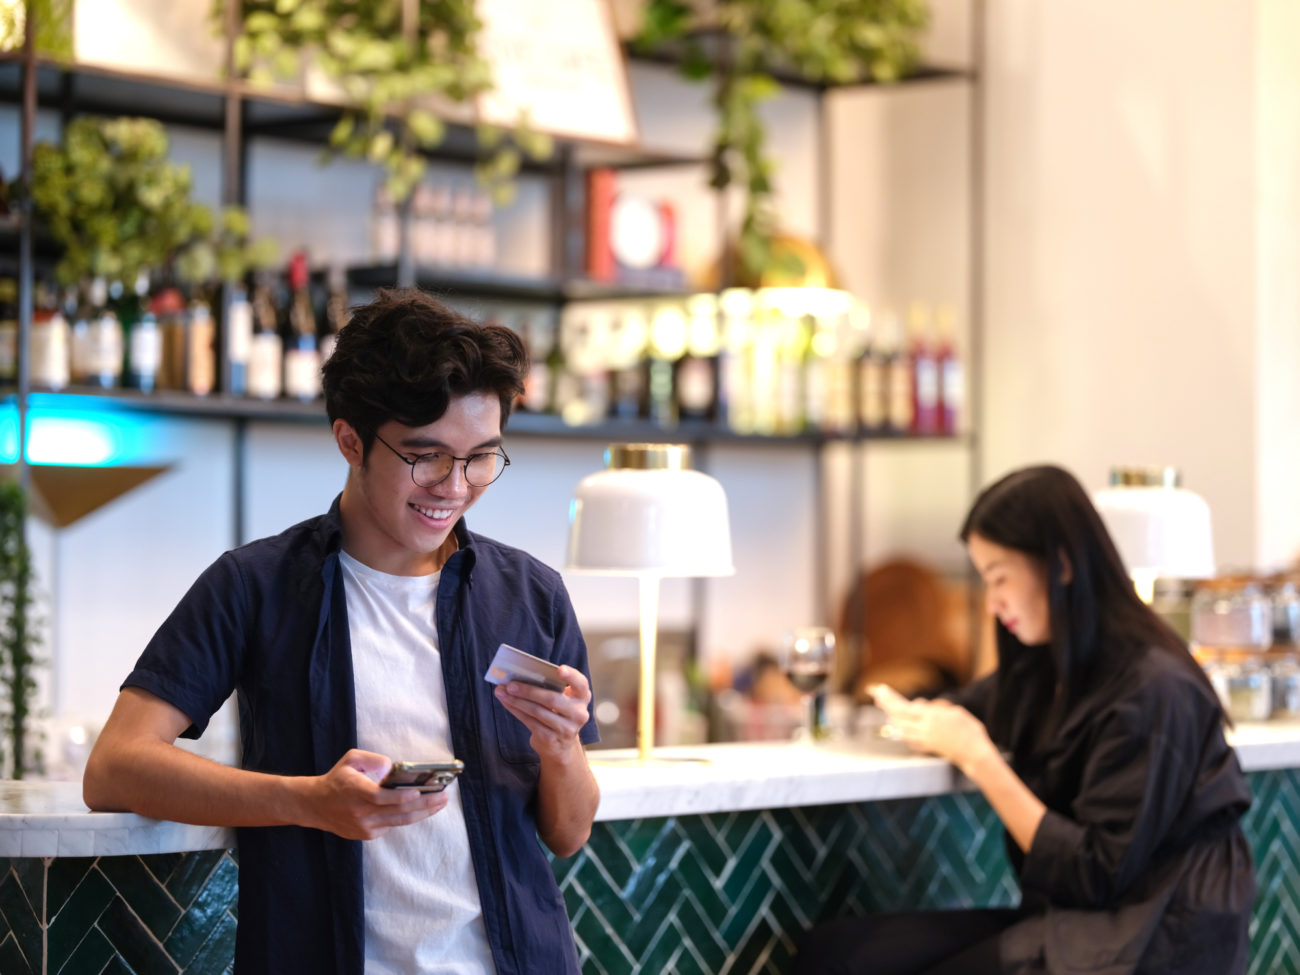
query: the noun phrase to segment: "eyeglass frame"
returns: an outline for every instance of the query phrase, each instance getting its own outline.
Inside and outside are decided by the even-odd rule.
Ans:
[[[436,487],[453,474],[456,462],[461,462],[463,479],[472,487],[486,488],[499,479],[511,462],[503,447],[499,444],[490,451],[485,451],[465,457],[448,454],[452,462],[446,474],[429,484],[420,484],[415,478],[415,468],[424,458],[437,454],[447,453],[443,451],[433,451],[416,455],[413,461],[390,444],[375,431],[374,437],[410,468],[410,475],[413,483],[418,487],[427,488]],[[501,468],[491,480],[485,484],[474,484],[468,480],[468,463],[476,457],[486,453],[499,454],[504,461]]]

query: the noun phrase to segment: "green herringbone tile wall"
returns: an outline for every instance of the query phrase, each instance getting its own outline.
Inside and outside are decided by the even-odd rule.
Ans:
[[[920,799],[596,824],[591,841],[577,856],[552,864],[567,901],[586,975],[726,975],[785,972],[800,932],[823,918],[885,909],[1014,903],[1019,895],[1003,855],[1000,825],[980,796],[966,794]],[[236,870],[233,854],[217,851],[186,854],[89,858],[0,858],[0,974],[115,975],[184,972],[193,975],[223,975],[233,960],[237,897]],[[1251,975],[1300,975],[1300,770],[1252,773],[1255,802],[1244,824],[1256,858],[1260,893],[1253,917]],[[48,968],[42,966],[43,917],[48,917]]]
[[[94,975],[116,973],[142,975],[183,972],[195,975],[224,975],[233,963],[237,894],[237,867],[230,852],[209,851],[185,854],[76,858],[0,858],[0,973],[8,975]],[[43,929],[47,927],[46,959],[42,960]]]
[[[799,935],[817,920],[881,910],[1013,904],[1019,893],[1003,852],[1001,826],[981,796],[964,793],[933,798],[596,824],[591,841],[576,857],[552,864],[568,903],[585,975],[661,975],[665,973],[724,975],[785,972]],[[1244,825],[1256,859],[1259,891],[1251,926],[1252,952],[1250,975],[1300,975],[1300,770],[1279,770],[1249,775],[1255,801]]]

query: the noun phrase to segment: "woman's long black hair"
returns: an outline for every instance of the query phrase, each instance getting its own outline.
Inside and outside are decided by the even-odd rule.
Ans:
[[[965,543],[973,533],[994,544],[1026,554],[1046,566],[1050,625],[1050,655],[1045,659],[1042,648],[1028,648],[999,622],[995,625],[1000,674],[988,717],[991,736],[1001,745],[1023,755],[1051,733],[1068,710],[1095,682],[1114,672],[1122,658],[1154,650],[1171,653],[1209,688],[1209,681],[1181,638],[1139,598],[1120,556],[1087,492],[1073,475],[1057,466],[1043,465],[1016,470],[981,491],[962,525],[960,537]]]

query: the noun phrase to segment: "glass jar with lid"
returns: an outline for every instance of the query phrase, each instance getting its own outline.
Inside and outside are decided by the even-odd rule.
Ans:
[[[1273,678],[1269,667],[1259,654],[1229,651],[1215,654],[1201,663],[1230,719],[1235,722],[1265,721],[1272,717],[1274,709],[1274,695]]]
[[[1275,651],[1295,652],[1300,651],[1300,573],[1283,573],[1268,578],[1267,591],[1272,609],[1272,644]]]
[[[1238,654],[1264,653],[1273,643],[1273,616],[1272,605],[1260,581],[1252,576],[1224,576],[1198,583],[1191,605],[1190,640],[1194,653],[1201,659],[1227,652]]]
[[[1300,658],[1294,653],[1286,653],[1275,658],[1270,665],[1270,677],[1272,685],[1273,705],[1271,719],[1280,721],[1300,722]]]

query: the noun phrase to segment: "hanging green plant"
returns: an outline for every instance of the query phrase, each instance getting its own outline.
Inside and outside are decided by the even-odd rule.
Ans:
[[[678,44],[683,76],[696,81],[713,80],[717,121],[711,153],[710,186],[721,189],[739,182],[746,192],[736,258],[742,277],[758,280],[774,262],[793,259],[773,251],[772,241],[777,229],[772,203],[774,163],[767,150],[767,135],[758,106],[781,90],[778,76],[791,73],[816,83],[890,82],[905,76],[918,60],[920,34],[928,22],[927,0],[685,0],[647,0],[637,44],[643,51]]]
[[[174,263],[176,277],[182,284],[193,286],[214,282],[233,282],[243,280],[249,273],[274,267],[279,259],[279,245],[270,238],[251,238],[251,220],[243,207],[230,206],[222,209],[209,236],[195,240],[177,254]]]
[[[94,276],[131,283],[143,271],[164,266],[181,246],[211,233],[213,225],[211,209],[191,199],[192,181],[189,167],[173,164],[167,157],[168,142],[163,125],[152,119],[80,117],[67,124],[61,144],[42,142],[34,145],[28,190],[38,218],[44,222],[63,251],[55,272],[63,284]]]
[[[35,671],[40,662],[36,655],[39,644],[34,609],[31,555],[26,539],[26,496],[18,483],[0,483],[0,721],[4,724],[0,737],[0,757],[10,778],[23,779],[26,773],[42,771],[43,759],[37,734],[32,726],[37,689]]]
[[[235,70],[252,81],[262,83],[296,77],[308,64],[314,64],[342,90],[349,102],[330,137],[331,150],[349,157],[367,159],[386,168],[388,190],[395,200],[405,201],[423,176],[427,165],[423,153],[437,147],[444,140],[446,125],[431,106],[439,101],[466,104],[491,88],[491,71],[475,43],[481,27],[473,0],[378,0],[364,4],[349,0],[214,0],[213,17],[224,24],[226,3],[239,3],[242,26],[234,47]],[[500,203],[510,199],[523,154],[542,160],[552,153],[551,137],[530,129],[523,118],[508,140],[496,127],[480,126],[477,137],[485,155],[476,167],[477,176]]]
[[[23,50],[25,42],[27,12],[31,12],[35,27],[35,35],[33,39],[34,53],[38,56],[69,60],[73,57],[72,28],[73,0],[19,0],[11,3],[0,2],[0,51],[10,52]]]

